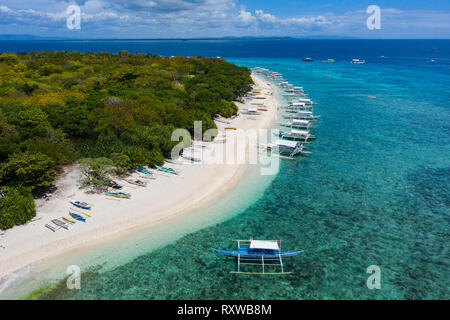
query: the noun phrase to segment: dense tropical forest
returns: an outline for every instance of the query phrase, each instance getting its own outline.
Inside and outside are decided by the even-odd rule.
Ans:
[[[18,224],[22,224],[35,216],[34,196],[51,186],[61,167],[79,161],[96,174],[91,182],[105,183],[98,179],[105,168],[114,168],[117,174],[122,174],[139,165],[162,164],[177,142],[171,141],[172,131],[176,128],[185,128],[193,132],[194,121],[202,120],[204,130],[215,128],[214,117],[218,115],[229,117],[237,113],[237,108],[234,102],[250,90],[252,82],[249,69],[236,66],[221,59],[209,59],[201,57],[164,57],[148,54],[131,54],[124,51],[116,54],[102,52],[96,53],[58,52],[4,53],[0,55],[0,229],[6,229]]]

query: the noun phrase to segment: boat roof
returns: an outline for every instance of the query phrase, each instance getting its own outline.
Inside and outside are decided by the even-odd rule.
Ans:
[[[279,250],[278,242],[277,241],[259,240],[251,240],[250,244],[250,248],[255,249],[266,249]]]
[[[297,146],[298,142],[294,141],[286,140],[277,140],[275,143],[276,145],[283,146],[287,147],[294,148]]]
[[[307,124],[311,123],[307,120],[294,119],[293,122],[294,123],[301,123]]]

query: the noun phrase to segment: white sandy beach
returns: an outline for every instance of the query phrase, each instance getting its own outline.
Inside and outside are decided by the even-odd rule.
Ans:
[[[48,258],[110,240],[140,229],[152,227],[168,219],[172,219],[207,205],[233,188],[244,175],[248,164],[236,163],[211,164],[207,163],[195,164],[185,161],[180,164],[165,163],[165,167],[171,167],[181,172],[179,176],[153,171],[157,178],[149,181],[147,187],[137,187],[119,179],[114,179],[125,187],[121,191],[132,194],[132,198],[119,200],[100,194],[88,194],[80,186],[80,175],[76,165],[69,168],[56,180],[57,191],[46,200],[37,200],[37,216],[29,223],[4,231],[0,238],[0,279],[6,280],[15,271]],[[241,114],[233,119],[216,122],[220,132],[233,136],[235,132],[224,128],[255,129],[271,128],[278,106],[274,86],[261,78],[254,76],[255,89],[259,89],[266,100],[246,100],[246,104],[237,103]],[[85,223],[79,222],[69,226],[69,230],[61,229],[53,232],[45,227],[51,220],[64,216],[68,217],[69,203],[70,198],[92,203],[92,210],[87,212],[92,215]],[[230,136],[225,143],[202,143],[206,148],[200,148],[192,154],[197,158],[201,149],[206,153],[225,146],[230,143]],[[260,115],[245,115],[244,109],[261,107],[254,103],[263,103],[267,111],[262,111]],[[246,142],[246,149],[256,146],[256,138]]]

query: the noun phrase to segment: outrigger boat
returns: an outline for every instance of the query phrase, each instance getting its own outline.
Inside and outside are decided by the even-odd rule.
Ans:
[[[289,159],[293,159],[294,156],[299,154],[303,155],[305,154],[309,154],[312,152],[304,151],[304,145],[297,141],[283,140],[277,140],[276,142],[272,143],[270,143],[265,146],[267,150],[273,151],[283,155],[284,154],[289,156]]]
[[[69,215],[76,220],[84,222],[86,222],[86,219],[83,217],[77,214],[70,211],[69,210]]]
[[[63,228],[67,230],[68,230],[68,227],[65,222],[62,221],[57,219],[54,219],[50,221],[54,222],[53,223],[59,227]]]
[[[124,180],[130,184],[136,185],[138,186],[145,187],[147,186],[147,182],[142,181],[137,179],[138,180],[130,179],[126,179]]]
[[[91,207],[88,203],[84,202],[77,201],[73,200],[71,200],[70,203],[74,205],[76,207],[81,208],[86,210],[90,210],[91,208]]]
[[[305,142],[309,142],[307,141],[313,139],[317,138],[315,136],[310,134],[309,131],[301,130],[291,130],[290,132],[286,132],[280,131],[279,136],[285,139],[300,141]]]
[[[129,199],[131,198],[131,194],[129,194],[121,192],[115,193],[109,192],[105,192],[105,195],[112,197],[119,198]]]
[[[111,180],[109,184],[110,187],[114,189],[122,189],[123,187],[123,186],[119,184],[114,181]]]
[[[254,108],[252,108],[248,109],[245,113],[244,111],[244,114],[251,115],[260,115],[261,113]]]
[[[321,116],[316,116],[311,112],[298,112],[297,114],[293,115],[286,115],[282,117],[285,119],[294,119],[303,120],[314,121],[319,119],[320,117]]]
[[[66,222],[71,224],[75,224],[75,221],[72,220],[66,217],[62,217],[62,219]]]
[[[109,187],[111,187],[115,189],[120,189],[124,186],[122,186],[116,182],[112,180],[100,178],[97,179],[100,181],[105,181],[107,182]]]
[[[228,250],[222,250],[213,248],[213,250],[219,254],[224,256],[237,258],[237,271],[231,273],[248,274],[261,274],[265,275],[288,274],[291,272],[284,272],[283,258],[296,256],[303,252],[303,250],[289,251],[281,251],[281,240],[255,240],[251,239],[249,240],[235,240],[237,243],[237,250],[230,251]],[[241,271],[241,266],[248,265],[261,266],[263,272],[249,272]],[[280,267],[281,272],[267,272],[267,268],[271,268],[273,267]],[[245,246],[241,246],[241,243],[249,244]]]
[[[352,59],[351,64],[364,64],[367,62],[364,60],[356,59]]]
[[[156,165],[154,166],[158,169],[157,170],[167,173],[169,173],[177,175],[179,174],[179,171],[176,170],[172,168],[168,168]]]
[[[152,175],[153,173],[146,169],[140,166],[138,166],[137,165],[136,170],[140,172],[148,175]]]
[[[56,229],[48,224],[45,224],[45,228],[46,227],[52,231],[53,232],[57,231],[56,230]]]
[[[308,98],[299,98],[291,102],[291,104],[298,103],[304,103],[306,105],[312,105],[317,104],[310,99]]]
[[[293,119],[292,121],[283,123],[280,123],[281,126],[295,128],[303,128],[308,129],[311,127],[312,123],[309,121],[305,120]]]
[[[80,213],[88,217],[93,217],[91,215],[83,211],[75,210],[74,208],[74,212],[78,214],[79,213]]]
[[[297,110],[295,111],[302,110],[312,110],[310,109],[314,106],[310,105],[306,105],[305,103],[295,102],[296,103],[292,103],[286,106],[284,106],[281,108],[288,110]]]

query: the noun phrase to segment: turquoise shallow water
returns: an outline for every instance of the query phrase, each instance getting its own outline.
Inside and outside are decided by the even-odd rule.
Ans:
[[[449,299],[450,275],[449,269],[450,167],[450,90],[449,51],[439,52],[446,65],[432,65],[424,63],[429,56],[412,49],[410,56],[403,52],[396,57],[393,51],[387,61],[379,61],[373,56],[367,65],[352,65],[348,62],[353,56],[338,60],[337,64],[304,63],[285,54],[254,58],[248,56],[228,59],[240,65],[266,67],[282,73],[293,84],[303,86],[313,100],[318,102],[315,112],[323,116],[314,130],[318,138],[311,146],[312,154],[297,161],[283,161],[279,172],[256,202],[244,210],[238,210],[228,220],[189,234],[168,245],[141,255],[133,260],[104,272],[93,272],[83,283],[80,291],[54,290],[44,297],[67,299]],[[283,239],[284,249],[305,249],[305,254],[286,261],[286,267],[293,274],[281,277],[238,276],[228,273],[236,268],[235,261],[216,255],[210,248],[234,248],[232,240],[250,238]],[[368,290],[366,267],[377,264],[381,269],[381,290]]]

